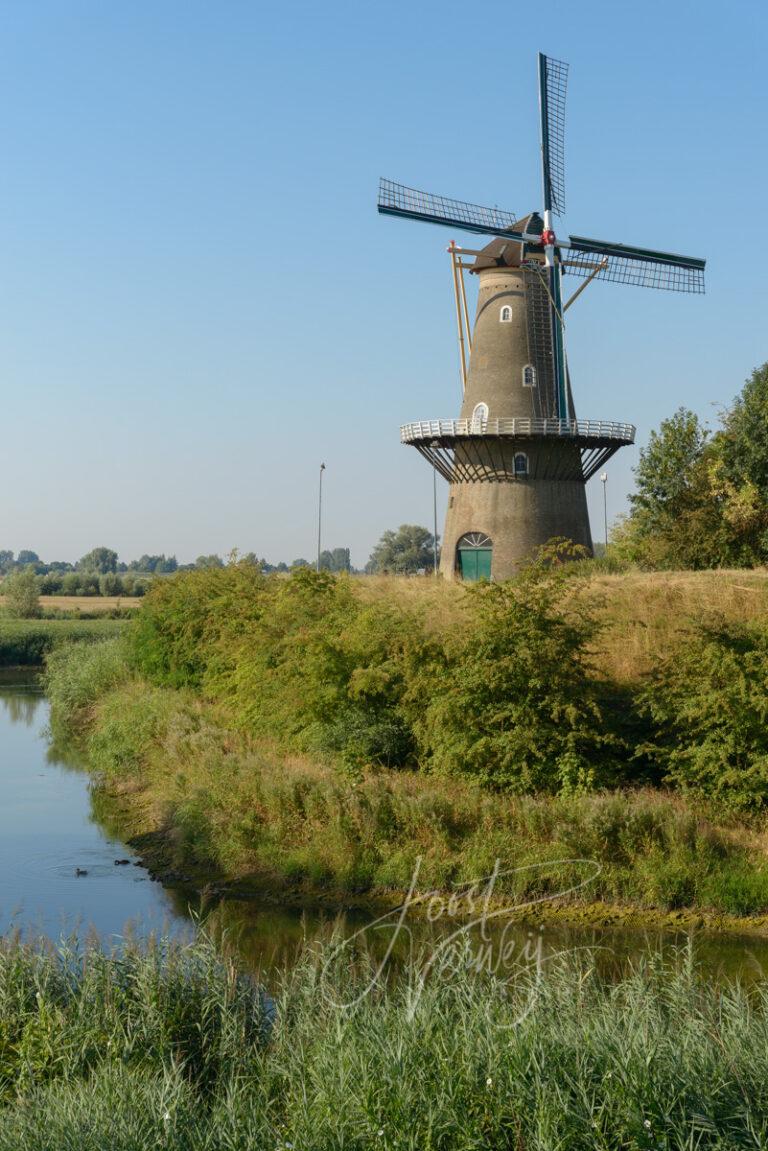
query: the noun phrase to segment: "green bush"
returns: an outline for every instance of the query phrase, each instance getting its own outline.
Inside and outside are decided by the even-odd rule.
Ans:
[[[39,582],[34,570],[31,568],[26,570],[17,570],[5,576],[0,586],[0,590],[5,598],[5,606],[6,612],[11,618],[26,619],[34,618],[40,614],[39,593]]]
[[[587,644],[594,633],[593,621],[585,614],[569,616],[562,611],[563,577],[531,572],[515,581],[473,588],[466,626],[447,638],[437,658],[429,662],[412,684],[413,722],[423,761],[437,771],[471,775],[489,786],[523,792],[589,789],[609,782],[610,770],[601,763],[609,743],[586,655]]]
[[[672,784],[684,790],[702,793],[737,809],[762,809],[768,804],[768,632],[764,624],[700,624],[689,640],[658,667],[642,696],[643,705],[655,725],[655,737],[649,750]]]

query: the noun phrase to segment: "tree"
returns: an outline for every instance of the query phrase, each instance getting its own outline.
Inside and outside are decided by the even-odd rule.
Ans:
[[[25,569],[15,571],[5,577],[2,584],[2,588],[8,613],[16,618],[34,618],[40,614],[38,579],[31,565]]]
[[[350,569],[350,548],[336,548],[331,551],[326,549],[321,553],[320,560],[320,569],[335,572],[348,572]]]
[[[224,566],[223,560],[217,554],[213,554],[209,555],[202,555],[198,557],[195,562],[195,568],[200,569],[223,568]]]
[[[7,571],[13,566],[14,560],[14,551],[4,549],[0,551],[0,571]]]
[[[385,532],[371,554],[366,570],[373,573],[413,574],[422,569],[432,569],[434,562],[434,552],[435,538],[425,527],[403,524],[395,531],[389,530]]]
[[[94,572],[100,574],[114,573],[117,567],[118,557],[116,552],[104,547],[97,547],[82,557],[76,564],[77,569],[84,572]]]
[[[639,463],[635,469],[637,491],[629,497],[631,505],[641,516],[648,531],[664,525],[670,517],[676,517],[685,507],[694,484],[694,471],[702,458],[708,435],[694,412],[681,407],[672,417],[663,421],[658,432],[652,430],[647,448],[640,449]]]

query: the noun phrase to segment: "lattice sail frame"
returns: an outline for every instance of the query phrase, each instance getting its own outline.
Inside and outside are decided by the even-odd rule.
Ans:
[[[562,272],[586,278],[596,273],[594,278],[648,288],[661,289],[692,294],[705,294],[704,276],[706,261],[643,249],[634,249],[629,246],[589,240],[582,237],[570,236],[562,262]],[[606,266],[596,271],[603,260]]]
[[[565,168],[564,145],[566,93],[569,67],[567,63],[542,55],[546,101],[544,122],[542,126],[546,189],[545,196],[551,207],[551,211],[560,216],[565,213]]]

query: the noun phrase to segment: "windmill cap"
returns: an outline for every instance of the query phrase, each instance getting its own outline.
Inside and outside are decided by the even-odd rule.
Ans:
[[[519,267],[522,261],[524,244],[500,236],[495,238],[481,250],[470,270],[475,273],[485,269],[504,267]],[[533,212],[515,222],[512,227],[516,230],[540,235],[543,230],[543,221],[537,212]]]

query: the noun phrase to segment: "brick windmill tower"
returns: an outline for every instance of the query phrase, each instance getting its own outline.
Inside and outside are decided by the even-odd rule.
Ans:
[[[481,250],[450,245],[464,395],[459,418],[409,423],[401,428],[401,442],[415,446],[450,484],[440,569],[446,578],[506,580],[539,547],[554,537],[565,537],[592,550],[585,484],[622,445],[634,443],[634,425],[604,420],[576,418],[564,346],[564,314],[589,283],[596,278],[645,287],[703,293],[705,260],[571,236],[565,242],[554,235],[552,218],[564,211],[564,120],[567,65],[538,54],[538,66],[544,211],[517,218],[511,214],[421,192],[382,179],[378,204],[379,212],[493,237]],[[478,277],[478,298],[474,329],[470,331],[464,280],[465,271]],[[571,274],[583,280],[571,297],[563,303],[562,277]]]

